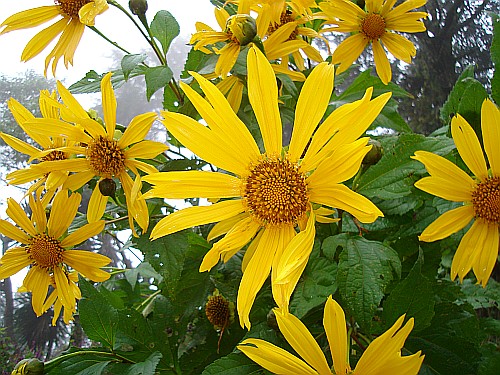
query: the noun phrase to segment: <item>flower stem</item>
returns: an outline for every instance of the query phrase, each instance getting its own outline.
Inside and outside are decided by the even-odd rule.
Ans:
[[[115,47],[119,49],[127,54],[129,54],[131,53],[122,47],[117,43],[111,40],[107,37],[94,26],[86,26],[88,27],[104,39]]]
[[[71,358],[90,354],[93,355],[99,355],[113,357],[117,359],[115,360],[121,361],[127,363],[136,363],[132,361],[115,353],[111,352],[105,352],[93,350],[87,350],[85,351],[79,351],[71,353],[61,355],[55,358],[44,363],[45,370],[49,370],[49,367],[53,366],[57,366],[59,363]]]

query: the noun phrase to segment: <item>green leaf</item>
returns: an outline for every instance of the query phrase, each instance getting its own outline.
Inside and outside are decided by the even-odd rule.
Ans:
[[[111,361],[105,361],[107,362],[97,363],[75,374],[76,375],[101,375],[104,369],[110,362]]]
[[[121,66],[125,81],[126,79],[127,81],[132,71],[147,58],[147,54],[129,54],[131,55],[126,55],[122,58],[121,62]]]
[[[487,286],[483,288],[472,282],[471,279],[465,279],[461,285],[461,289],[465,296],[467,301],[472,305],[474,309],[478,309],[499,308],[500,306],[500,283],[499,283],[493,279],[489,279]]]
[[[173,39],[179,35],[180,31],[179,25],[174,16],[169,12],[165,10],[160,10],[155,16],[150,26],[151,32],[154,37],[161,43],[164,55],[168,50]]]
[[[94,93],[102,91],[100,85],[102,79],[106,73],[100,74],[93,70],[86,73],[85,77],[71,85],[68,89],[73,94],[77,94]],[[114,89],[119,88],[125,81],[125,77],[123,71],[120,69],[112,71],[111,83]],[[143,75],[146,68],[142,66],[138,66],[129,73],[128,78]]]
[[[493,27],[493,37],[490,52],[492,61],[495,68],[494,71],[493,77],[491,81],[491,95],[496,104],[500,106],[500,17],[497,15],[492,15]]]
[[[60,361],[52,361],[45,365],[44,374],[49,375],[65,375],[69,374],[88,375],[98,375],[102,374],[103,369],[110,363],[113,356],[111,353],[103,352],[100,355],[98,351],[103,348],[97,348],[85,349],[73,347],[63,354],[79,353],[76,355]]]
[[[384,107],[381,112],[374,121],[370,127],[370,129],[375,129],[378,127],[393,129],[397,132],[404,133],[412,133],[412,130],[398,112],[398,103],[395,99],[390,99],[388,103]]]
[[[155,67],[150,67],[146,68],[145,73],[146,91],[146,95],[148,102],[154,93],[160,89],[165,87],[169,83],[173,76],[173,72],[171,70],[168,66],[159,66]]]
[[[124,272],[125,277],[132,287],[135,287],[139,274],[145,278],[155,278],[159,282],[163,282],[163,277],[158,273],[154,269],[148,262],[142,262],[136,267],[128,270]]]
[[[156,368],[162,357],[162,354],[158,352],[155,352],[149,356],[144,362],[134,364],[128,371],[128,375],[155,375]]]
[[[423,164],[409,158],[418,150],[423,150],[436,153],[442,155],[447,153],[455,147],[452,139],[445,137],[426,137],[422,135],[414,134],[403,134],[397,137],[383,137],[379,139],[383,145],[384,154],[378,163],[372,166],[359,178],[354,187],[357,192],[370,198],[376,197],[382,199],[397,199],[411,194],[415,180],[417,179],[412,176],[416,173],[421,174],[426,173]]]
[[[434,310],[435,298],[431,283],[426,277],[422,275],[421,270],[424,260],[422,251],[420,251],[418,258],[408,276],[395,287],[385,301],[383,305],[383,312],[382,316],[386,323],[392,325],[401,315],[406,314],[407,318],[414,317],[414,331],[419,331],[429,326],[434,314]]]
[[[315,242],[313,250],[303,274],[295,289],[290,306],[290,310],[294,315],[300,319],[310,311],[316,307],[324,305],[328,296],[334,294],[337,289],[336,277],[337,273],[337,264],[331,260],[321,256],[319,243]]]
[[[343,249],[340,254],[337,276],[337,281],[339,293],[346,302],[348,307],[363,330],[369,332],[374,314],[384,295],[385,288],[394,279],[394,275],[400,278],[401,270],[401,264],[397,253],[391,248],[375,241],[370,241],[358,236],[352,237],[347,234],[341,234],[336,236],[328,237],[323,243],[323,249],[326,255],[332,258],[339,246]]]
[[[202,375],[247,375],[261,373],[261,367],[247,357],[247,356],[240,352],[241,353],[232,353],[228,355],[217,360],[207,367],[205,369],[202,373]]]
[[[111,349],[114,348],[115,341],[118,322],[118,312],[100,292],[92,286],[89,282],[80,277],[79,285],[83,297],[79,302],[78,306],[80,322],[87,336],[92,340],[100,342]]]

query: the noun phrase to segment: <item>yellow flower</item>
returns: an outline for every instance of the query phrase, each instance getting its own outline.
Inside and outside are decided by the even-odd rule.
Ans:
[[[59,150],[60,147],[69,145],[65,138],[48,136],[44,134],[39,134],[32,132],[29,126],[26,126],[26,122],[35,119],[31,112],[14,99],[12,98],[8,100],[7,105],[16,121],[26,134],[44,149],[41,150],[29,144],[10,135],[0,132],[0,136],[4,142],[17,151],[29,156],[29,167],[12,172],[7,175],[10,184],[17,185],[26,183],[37,180],[34,184],[29,187],[27,195],[35,191],[40,187],[44,187],[50,193],[45,195],[44,199],[50,200],[58,187],[62,186],[68,177],[68,173],[63,171],[53,171],[40,168],[40,164],[30,164],[35,160],[39,162],[55,160],[64,160],[69,158],[71,154]],[[57,101],[55,92],[50,93],[46,90],[41,90],[39,98],[39,105],[43,118],[48,119],[60,119],[59,111],[61,104]]]
[[[32,293],[32,304],[34,312],[39,316],[44,312],[44,302],[47,296],[48,288],[51,282],[55,283],[60,301],[64,307],[70,311],[75,311],[75,291],[68,278],[68,266],[93,281],[103,281],[109,279],[109,274],[99,268],[106,265],[111,261],[108,257],[88,251],[71,249],[75,246],[100,233],[104,227],[104,222],[100,221],[85,225],[66,236],[66,232],[76,214],[81,201],[81,196],[75,193],[68,197],[67,190],[62,190],[55,195],[48,220],[45,208],[41,201],[30,196],[29,204],[32,212],[31,217],[27,217],[21,206],[11,198],[8,199],[7,215],[15,222],[16,226],[5,220],[0,220],[0,233],[23,245],[9,249],[0,260],[0,279],[4,279],[13,275],[29,265],[30,269],[23,282],[23,289]]]
[[[365,2],[366,6],[365,10],[349,0],[326,0],[319,4],[327,19],[334,27],[322,30],[329,31],[353,33],[337,47],[332,56],[332,63],[339,64],[338,73],[347,70],[371,42],[377,74],[385,85],[392,79],[391,67],[383,47],[382,43],[393,56],[409,64],[416,53],[415,46],[406,38],[391,31],[410,33],[422,32],[426,30],[425,26],[421,20],[428,15],[424,12],[412,12],[410,11],[426,4],[427,0],[407,0],[393,8],[397,0],[373,0]]]
[[[17,13],[7,18],[0,26],[0,28],[4,28],[0,33],[0,35],[11,31],[30,28],[38,26],[56,18],[60,18],[57,22],[37,33],[28,43],[22,53],[21,60],[28,61],[43,51],[56,37],[61,35],[55,46],[47,56],[45,62],[45,76],[52,60],[52,72],[54,76],[59,58],[64,57],[64,63],[67,69],[69,64],[73,65],[73,60],[74,54],[82,36],[86,25],[92,27],[96,16],[102,14],[108,7],[106,0],[55,0],[55,5],[42,6]]]
[[[330,350],[333,361],[333,373],[322,350],[304,324],[297,318],[288,312],[274,309],[280,331],[296,353],[301,356],[303,360],[276,346],[263,340],[251,338],[243,341],[237,348],[254,361],[274,374],[320,375],[343,374],[376,375],[380,374],[389,375],[417,375],[424,358],[420,351],[410,356],[401,356],[401,350],[414,325],[412,317],[403,327],[404,315],[399,318],[390,329],[372,341],[358,362],[355,369],[351,370],[348,358],[348,347],[345,316],[343,311],[339,304],[329,296],[325,305],[323,323],[327,338],[330,345]]]
[[[420,179],[414,186],[429,193],[454,202],[463,202],[463,206],[447,211],[427,227],[419,237],[421,241],[431,242],[445,238],[467,226],[473,219],[473,224],[461,240],[452,262],[451,271],[452,281],[458,275],[461,282],[472,268],[479,284],[486,286],[496,262],[499,250],[500,210],[500,149],[498,145],[500,138],[500,110],[489,100],[485,100],[482,105],[481,116],[481,127],[486,155],[489,163],[489,171],[479,141],[473,129],[462,116],[458,115],[452,119],[451,132],[460,156],[475,177],[475,180],[449,160],[426,151],[417,151],[413,158],[423,163],[431,176]]]
[[[371,88],[360,101],[339,107],[318,126],[327,108],[333,88],[334,70],[332,65],[321,63],[312,72],[304,84],[297,104],[294,129],[288,150],[284,151],[282,141],[282,124],[278,107],[278,90],[274,73],[269,63],[261,51],[252,46],[248,54],[248,96],[259,125],[265,149],[262,153],[245,125],[236,115],[220,91],[212,84],[197,73],[192,73],[204,92],[206,100],[187,85],[182,84],[183,90],[209,126],[204,125],[182,114],[163,112],[165,126],[174,137],[201,158],[229,173],[200,171],[164,172],[143,177],[155,187],[143,196],[182,199],[197,197],[222,200],[209,206],[199,206],[182,209],[162,219],[152,231],[151,238],[155,239],[194,226],[218,222],[217,235],[225,234],[204,257],[199,271],[208,271],[218,263],[219,259],[226,261],[251,241],[243,261],[244,274],[238,292],[237,305],[241,325],[250,328],[249,313],[257,293],[271,272],[274,298],[279,306],[286,306],[311,252],[315,234],[315,213],[312,209],[312,203],[346,210],[362,222],[372,222],[382,214],[372,202],[341,184],[357,173],[364,155],[369,151],[368,138],[358,139],[374,120],[390,97],[390,92],[371,100]],[[325,219],[332,211],[320,209],[319,215]]]
[[[142,185],[138,169],[147,173],[153,173],[158,171],[151,165],[135,158],[152,159],[169,147],[161,143],[144,139],[158,115],[154,113],[147,113],[136,116],[131,122],[121,137],[116,140],[116,110],[117,104],[111,82],[111,72],[102,79],[101,86],[105,128],[99,123],[89,117],[87,113],[69,91],[58,81],[57,88],[65,107],[61,109],[61,115],[65,121],[49,121],[45,119],[35,119],[27,122],[32,131],[52,136],[61,135],[80,146],[61,148],[86,157],[57,161],[47,161],[40,164],[40,169],[76,172],[69,176],[64,186],[74,191],[78,189],[94,177],[99,177],[98,186],[92,192],[87,211],[87,219],[90,224],[101,219],[104,213],[108,198],[113,193],[107,193],[103,187],[111,179],[115,177],[119,179],[125,193],[129,215],[129,225],[134,232],[133,220],[137,221],[142,230],[146,232],[149,222],[149,215],[146,202],[137,198],[141,196],[140,190]],[[136,175],[135,181],[128,175],[129,170]]]

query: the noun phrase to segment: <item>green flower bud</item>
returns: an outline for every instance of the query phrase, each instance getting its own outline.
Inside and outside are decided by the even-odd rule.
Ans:
[[[242,47],[252,42],[257,34],[257,29],[255,19],[248,15],[244,14],[237,14],[228,18],[225,32],[230,32],[237,40]]]
[[[367,165],[373,165],[377,163],[381,158],[383,155],[383,149],[381,144],[378,140],[370,139],[368,143],[368,145],[372,145],[372,147],[370,151],[366,154],[362,162],[362,164]]]
[[[141,16],[145,15],[146,12],[148,8],[148,5],[147,0],[130,0],[129,3],[129,8],[134,15]]]
[[[35,358],[30,359],[24,359],[17,364],[14,369],[11,375],[44,375],[44,363],[39,360]]]

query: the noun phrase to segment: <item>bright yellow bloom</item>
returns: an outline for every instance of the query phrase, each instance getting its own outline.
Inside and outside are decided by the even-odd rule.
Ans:
[[[68,197],[67,190],[62,190],[55,195],[48,220],[45,208],[41,201],[30,196],[29,204],[32,212],[31,217],[27,216],[20,205],[10,197],[8,200],[7,215],[15,222],[16,226],[5,220],[0,220],[0,233],[23,245],[9,249],[0,260],[0,279],[4,279],[13,275],[29,265],[30,269],[23,282],[23,290],[32,292],[32,304],[34,312],[39,316],[44,312],[44,302],[47,296],[49,286],[53,281],[58,292],[59,300],[64,307],[70,311],[75,311],[75,293],[74,288],[68,278],[69,266],[84,276],[94,281],[103,281],[109,279],[109,273],[103,271],[99,268],[106,265],[111,261],[108,257],[88,251],[71,249],[72,248],[103,231],[104,221],[99,221],[86,225],[67,235],[67,230],[75,217],[81,201],[81,196],[75,193]]]
[[[451,269],[452,281],[458,275],[461,282],[472,268],[479,283],[486,286],[497,260],[499,248],[500,211],[500,110],[489,100],[485,100],[482,105],[481,116],[481,127],[485,151],[488,159],[488,167],[479,141],[473,129],[462,116],[458,115],[452,119],[451,132],[460,156],[475,177],[474,179],[450,161],[440,156],[424,151],[417,151],[413,158],[423,163],[431,176],[420,179],[414,186],[429,193],[454,202],[463,202],[463,205],[445,213],[427,227],[419,237],[421,241],[431,242],[445,238],[467,226],[473,219],[473,224],[463,237],[454,256]]]
[[[67,152],[60,151],[59,148],[68,145],[65,138],[48,136],[44,134],[38,134],[32,131],[29,126],[26,126],[26,122],[35,119],[32,113],[13,98],[10,98],[7,104],[14,118],[23,131],[42,147],[41,150],[29,144],[10,135],[0,132],[0,136],[4,142],[17,151],[30,156],[29,163],[35,160],[39,162],[55,160],[63,160],[68,159],[71,155]],[[28,190],[28,195],[43,186],[49,194],[45,195],[44,199],[50,200],[56,189],[64,184],[68,177],[68,173],[63,171],[48,171],[44,168],[40,168],[40,164],[31,164],[28,168],[17,170],[8,174],[7,177],[9,184],[17,185],[26,183],[37,180]],[[43,118],[48,119],[60,119],[59,109],[61,105],[56,99],[56,93],[52,91],[51,95],[47,90],[40,91],[39,104]]]
[[[59,290],[53,279],[51,284],[54,289],[52,291],[45,301],[43,307],[43,311],[47,311],[51,307],[53,306],[53,312],[52,325],[55,326],[60,315],[62,308],[63,310],[63,320],[65,324],[69,324],[73,319],[73,315],[76,311],[76,302],[72,309],[69,308],[62,305],[61,301],[61,297],[59,294]],[[78,280],[78,272],[73,271],[66,274],[66,275],[69,286],[70,292],[75,301],[79,300],[82,296],[79,288],[76,283]]]
[[[325,0],[318,5],[326,15],[327,21],[335,26],[322,31],[329,31],[353,33],[337,47],[332,56],[332,63],[339,64],[338,73],[347,70],[371,42],[377,74],[384,84],[388,84],[392,77],[390,64],[382,45],[382,43],[393,56],[409,64],[416,53],[415,46],[406,38],[391,31],[410,33],[422,32],[426,30],[422,20],[428,14],[424,12],[413,12],[411,11],[426,4],[427,0],[407,0],[393,8],[397,0],[367,0],[364,10],[350,0]]]
[[[117,138],[116,129],[116,111],[117,103],[111,83],[111,73],[108,73],[101,81],[102,101],[105,127],[91,118],[69,91],[59,81],[57,85],[59,94],[65,106],[61,111],[61,116],[65,121],[49,121],[45,119],[34,119],[27,123],[34,132],[51,136],[62,135],[79,146],[61,148],[85,157],[58,161],[50,161],[39,164],[42,169],[76,172],[69,176],[64,186],[74,191],[78,189],[94,177],[99,177],[98,186],[92,192],[87,211],[87,219],[90,224],[101,219],[104,213],[108,198],[113,193],[107,193],[102,185],[112,181],[101,182],[115,177],[119,179],[125,193],[129,215],[129,224],[135,235],[133,220],[137,221],[142,230],[146,232],[149,222],[149,215],[146,202],[137,198],[141,196],[140,190],[142,185],[139,174],[138,169],[147,173],[158,172],[153,166],[137,159],[152,159],[169,148],[161,143],[144,139],[158,115],[152,112],[139,115],[134,118],[121,136]],[[129,176],[129,170],[136,175],[135,181]]]
[[[330,350],[333,361],[333,373],[326,359],[324,353],[307,328],[300,320],[291,314],[280,309],[274,309],[280,331],[291,346],[303,359],[303,360],[272,344],[260,339],[245,339],[237,348],[254,361],[274,374],[319,375],[343,374],[376,375],[417,375],[424,358],[420,351],[410,356],[401,356],[401,350],[414,325],[412,317],[403,327],[404,315],[399,318],[390,329],[372,341],[358,362],[355,369],[351,370],[348,358],[348,340],[344,313],[339,304],[329,296],[325,305],[323,323],[327,338],[330,345]]]
[[[28,61],[43,51],[56,37],[60,36],[55,46],[47,56],[45,62],[45,76],[52,60],[52,72],[54,76],[57,65],[61,57],[64,57],[64,63],[67,69],[69,64],[73,65],[73,60],[74,54],[82,36],[86,25],[93,26],[95,17],[103,13],[108,7],[106,0],[55,0],[55,5],[43,6],[23,11],[15,14],[6,19],[0,26],[0,28],[4,28],[0,33],[0,35],[11,31],[35,27],[50,21],[56,18],[60,18],[57,22],[37,33],[28,43],[23,51],[21,58],[22,61]]]
[[[278,104],[278,90],[275,76],[270,64],[260,50],[252,46],[248,54],[248,96],[259,125],[265,152],[261,151],[245,125],[236,115],[220,91],[212,84],[197,73],[191,73],[200,85],[207,99],[204,99],[187,85],[182,84],[182,89],[209,126],[204,125],[182,114],[163,112],[165,126],[174,137],[201,158],[229,173],[198,171],[166,172],[149,175],[142,178],[155,187],[144,196],[178,199],[197,197],[222,200],[209,206],[199,206],[182,209],[162,219],[153,229],[151,237],[155,239],[194,226],[217,222],[221,224],[214,229],[218,235],[225,234],[204,257],[199,271],[208,271],[218,263],[219,259],[226,261],[250,242],[243,261],[244,274],[238,292],[237,304],[241,325],[250,328],[249,313],[257,293],[271,272],[274,298],[279,306],[286,306],[311,252],[315,234],[315,212],[311,209],[323,205],[345,210],[364,223],[371,222],[383,215],[373,203],[341,184],[357,173],[364,156],[369,150],[368,138],[358,139],[377,116],[391,96],[389,92],[371,100],[372,89],[367,90],[363,99],[338,108],[320,124],[328,105],[333,88],[334,70],[332,65],[321,63],[312,72],[304,84],[296,108],[294,129],[289,147],[285,152],[282,142],[282,125]],[[318,215],[327,220],[331,210],[319,210]],[[209,239],[216,238],[212,232]]]

